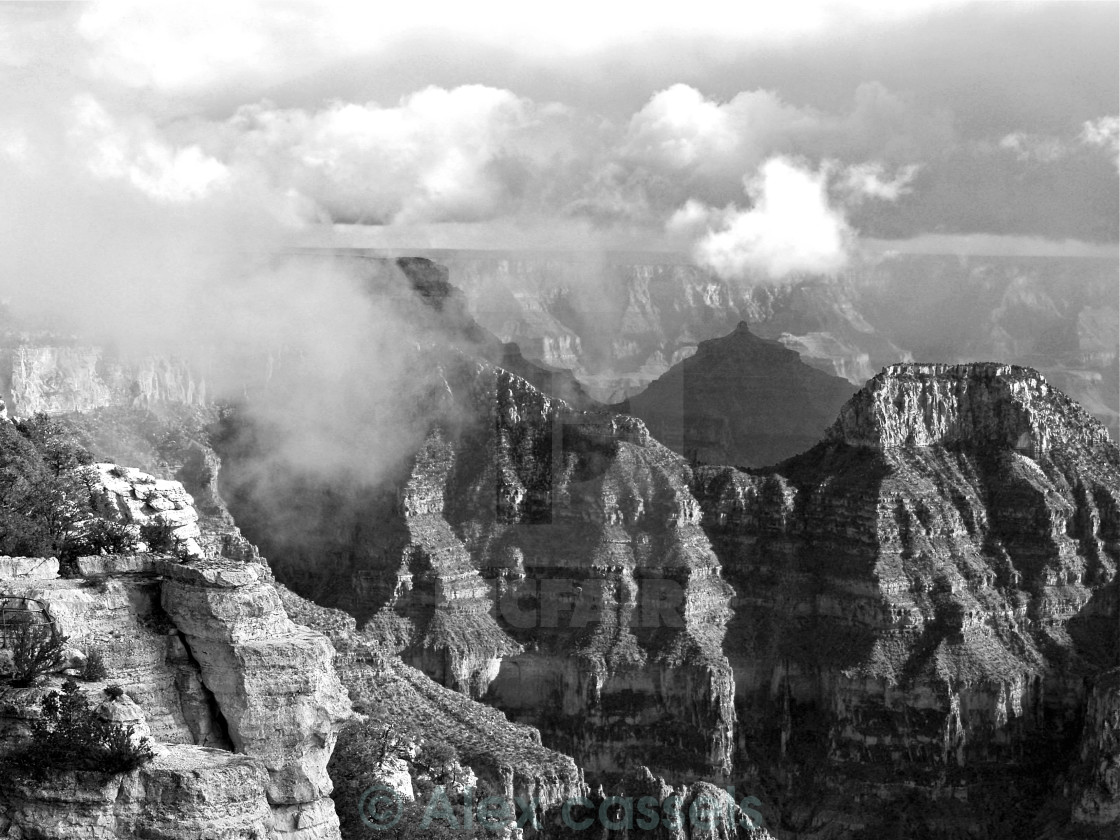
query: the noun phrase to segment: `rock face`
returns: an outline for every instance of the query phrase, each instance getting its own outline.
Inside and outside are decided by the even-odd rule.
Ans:
[[[731,593],[699,527],[699,510],[688,489],[683,460],[652,440],[640,422],[628,417],[580,414],[544,397],[521,380],[494,370],[480,382],[485,421],[464,435],[453,478],[455,506],[444,512],[464,535],[476,564],[495,585],[496,612],[503,627],[526,648],[523,654],[505,659],[488,697],[494,704],[541,728],[548,743],[573,755],[589,773],[610,776],[637,762],[682,777],[722,778],[730,769],[732,678],[720,645]]]
[[[162,603],[198,663],[203,684],[213,693],[235,750],[259,759],[269,772],[268,799],[273,811],[274,836],[308,838],[337,836],[338,822],[329,797],[332,787],[326,768],[339,728],[351,717],[349,700],[330,665],[334,651],[325,636],[290,622],[263,566],[211,560],[183,564],[164,562],[158,567],[163,576]]]
[[[836,422],[828,431],[827,439],[855,446],[872,446],[885,449],[903,446],[957,445],[1013,450],[1029,455],[1046,453],[1053,448],[1108,449],[1108,432],[1065,395],[1050,386],[1035,370],[994,363],[964,365],[906,364],[889,366],[845,405]]]
[[[45,783],[21,782],[5,786],[0,798],[0,836],[33,840],[113,840],[124,837],[163,837],[179,840],[265,840],[276,835],[270,833],[271,814],[264,796],[265,773],[259,764],[245,756],[194,746],[175,745],[139,770],[116,776],[91,772],[67,771]]]
[[[418,744],[434,736],[452,745],[461,758],[483,780],[509,799],[536,800],[539,806],[538,817],[543,824],[568,799],[587,793],[582,772],[570,757],[544,747],[538,730],[509,721],[502,713],[436,683],[420,671],[403,663],[369,633],[359,632],[353,618],[341,611],[320,607],[278,585],[286,611],[301,622],[327,635],[336,649],[335,667],[356,706],[376,713],[404,737]],[[335,798],[338,812],[357,809],[364,786],[355,770],[369,771],[365,768],[342,767],[332,759],[331,774],[336,783]]]
[[[1106,832],[1120,826],[1120,667],[1103,674],[1096,680],[1088,702],[1078,756],[1064,793],[1072,805],[1072,820],[1075,824],[1099,828],[1104,836]]]
[[[848,382],[804,364],[796,353],[778,342],[757,338],[743,321],[728,336],[699,343],[696,353],[675,365],[643,391],[623,402],[617,409],[643,419],[656,439],[685,457],[707,463],[758,466],[772,464],[799,453],[815,444],[854,390]]]
[[[703,467],[695,481],[709,535],[739,596],[726,647],[736,676],[740,760],[753,763],[782,825],[810,836],[839,827],[855,836],[924,831],[947,837],[972,829],[989,838],[1028,828],[1034,805],[1073,753],[1086,708],[1107,709],[1108,694],[1089,702],[1085,682],[1117,661],[1119,611],[1114,583],[1120,558],[1120,457],[1100,424],[1029,369],[1003,365],[946,366],[898,365],[884,371],[846,405],[822,445],[777,467],[749,472]],[[887,811],[852,806],[871,793],[893,803]],[[1107,743],[1108,713],[1096,711],[1101,726]],[[1102,765],[1099,787],[1111,784]]]
[[[77,651],[101,653],[108,674],[103,682],[84,685],[95,696],[108,682],[122,686],[132,700],[99,705],[99,713],[134,723],[157,743],[158,759],[123,777],[73,772],[48,788],[16,782],[0,784],[0,832],[4,836],[89,838],[133,836],[298,838],[339,838],[326,767],[338,731],[351,716],[350,701],[333,669],[334,650],[325,636],[289,621],[265,566],[228,559],[197,559],[185,564],[145,554],[78,558],[78,578],[59,578],[56,559],[0,558],[0,594],[9,605],[36,602]],[[106,481],[94,487],[135,521],[152,513],[179,513],[184,524],[198,519],[181,484],[105,464],[96,470]],[[43,689],[0,689],[0,750],[5,751],[29,734],[28,709],[36,708]]]
[[[162,402],[175,402],[190,405],[202,405],[207,401],[206,383],[183,362],[172,358],[151,357],[133,361],[114,358],[101,347],[58,346],[19,346],[0,350],[0,393],[9,416],[27,417],[39,412],[51,414],[88,410],[109,406],[145,406]]]
[[[174,539],[179,541],[182,550],[186,555],[199,556],[203,553],[199,543],[201,532],[198,526],[199,516],[194,507],[194,501],[179,481],[161,480],[139,470],[101,462],[94,467],[97,482],[93,489],[96,510],[115,513],[124,524],[139,526],[154,523],[170,526]]]
[[[573,755],[588,772],[609,776],[637,764],[687,778],[722,778],[730,771],[733,735],[731,671],[720,647],[731,595],[700,526],[700,510],[688,487],[688,467],[680,457],[653,441],[640,421],[628,417],[581,412],[502,369],[469,360],[443,370],[443,385],[459,407],[460,426],[434,427],[393,494],[351,514],[376,525],[345,576],[312,568],[292,584],[357,614],[364,629],[435,680],[490,701],[519,720],[540,728],[547,745]]]

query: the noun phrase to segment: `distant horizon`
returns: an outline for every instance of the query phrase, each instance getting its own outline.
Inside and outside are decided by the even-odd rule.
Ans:
[[[548,246],[532,240],[523,244],[504,245],[496,243],[476,244],[475,236],[460,225],[430,226],[414,233],[415,240],[409,243],[398,227],[335,224],[329,229],[306,234],[292,247],[328,250],[371,250],[393,255],[406,255],[410,252],[547,253],[572,255],[621,254],[648,254],[688,264],[696,262],[686,247],[637,242],[628,247],[594,241],[588,236],[580,248],[575,242]],[[1120,260],[1120,243],[1099,243],[1068,239],[1054,240],[1037,237],[983,234],[925,234],[902,239],[861,238],[853,256],[887,255],[892,253],[918,255],[1078,258]]]

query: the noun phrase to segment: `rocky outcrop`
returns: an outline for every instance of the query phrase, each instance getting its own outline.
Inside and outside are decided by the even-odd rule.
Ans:
[[[8,611],[31,607],[41,610],[80,658],[97,650],[107,670],[104,680],[83,685],[94,696],[109,683],[120,685],[131,699],[98,705],[97,714],[134,724],[139,732],[150,732],[157,746],[158,759],[124,776],[70,773],[48,790],[27,781],[0,785],[0,827],[13,837],[105,837],[128,836],[315,838],[339,837],[326,767],[339,729],[351,718],[350,702],[333,669],[334,650],[325,636],[289,621],[265,566],[219,557],[185,563],[145,554],[77,558],[76,577],[60,578],[57,559],[0,558],[0,597]],[[186,525],[198,518],[180,483],[157,480],[146,474],[105,464],[91,470],[105,480],[90,486],[132,522],[172,512]],[[0,752],[29,736],[29,721],[45,689],[55,686],[57,679],[44,688],[0,689]]]
[[[1105,428],[1065,395],[1050,386],[1037,371],[1012,365],[987,363],[963,365],[905,364],[889,366],[844,406],[837,421],[828,429],[827,440],[853,445],[885,448],[955,444],[1017,451],[1030,455],[1047,453],[1052,447],[1086,449],[1106,447],[1110,439]]]
[[[109,463],[100,463],[89,469],[91,476],[91,493],[94,498],[94,509],[100,513],[107,514],[128,525],[139,527],[151,523],[156,523],[170,527],[172,538],[179,544],[179,549],[184,555],[199,556],[203,553],[198,541],[202,534],[198,526],[199,517],[194,505],[194,500],[179,481],[161,480],[137,469],[122,467]]]
[[[497,675],[502,659],[519,652],[521,647],[502,630],[491,615],[491,588],[475,566],[465,545],[444,517],[449,474],[455,462],[455,452],[438,428],[433,430],[417,455],[400,501],[403,544],[392,594],[369,626],[385,642],[395,637],[401,639],[399,649],[410,662],[441,683],[479,698]],[[379,571],[365,570],[372,578]]]
[[[640,763],[677,778],[721,778],[730,771],[733,681],[720,645],[731,593],[699,526],[700,512],[686,485],[687,468],[681,459],[651,439],[640,421],[627,417],[575,412],[505,372],[486,369],[475,384],[478,424],[463,434],[451,482],[453,503],[443,513],[464,537],[476,565],[493,582],[496,614],[503,628],[526,649],[504,661],[487,699],[541,729],[547,744],[573,755],[590,774],[608,776]]]
[[[84,771],[66,771],[41,784],[29,781],[9,782],[0,795],[0,837],[34,840],[111,840],[124,837],[156,837],[180,840],[265,840],[270,837],[272,815],[264,795],[266,775],[260,764],[245,756],[196,746],[179,745],[166,749],[144,768],[120,776]]]
[[[289,621],[275,589],[268,582],[263,567],[213,559],[182,564],[163,562],[158,569],[163,574],[162,603],[199,665],[202,682],[213,695],[222,715],[234,749],[260,760],[269,773],[268,800],[273,810],[273,833],[277,837],[326,838],[337,836],[338,821],[329,797],[332,787],[326,768],[339,728],[351,717],[349,701],[331,666],[334,651],[325,636]]]
[[[402,737],[418,745],[433,736],[447,742],[482,781],[512,801],[514,797],[538,803],[537,821],[545,822],[569,799],[587,793],[582,772],[570,757],[542,746],[539,730],[510,721],[501,712],[436,683],[418,669],[406,665],[369,632],[360,632],[353,618],[341,611],[320,607],[278,585],[286,611],[301,622],[329,636],[337,652],[335,666],[355,705],[388,724]],[[357,769],[368,772],[370,768],[344,767],[332,761],[331,772],[336,784],[336,809],[357,809],[362,788],[353,784]]]
[[[1116,631],[1120,610],[1113,585],[1120,560],[1120,457],[1099,423],[1028,369],[994,365],[950,366],[904,365],[887,369],[846,405],[825,442],[799,457],[767,470],[700,469],[695,486],[705,512],[705,526],[739,596],[726,647],[735,673],[740,734],[738,758],[759,768],[759,785],[784,827],[812,836],[842,827],[850,835],[905,830],[949,837],[995,820],[1022,827],[1073,750],[1087,702],[1085,682],[1120,657]],[[890,812],[850,806],[870,794],[894,803]],[[928,803],[950,797],[936,812]]]
[[[689,459],[706,463],[757,466],[776,463],[812,447],[854,390],[848,382],[804,364],[796,353],[778,342],[757,338],[743,321],[728,336],[699,343],[696,353],[673,367],[643,390],[616,407],[643,419],[656,439]]]
[[[50,414],[90,410],[107,406],[147,406],[163,401],[202,406],[207,400],[206,384],[182,360],[162,357],[150,357],[133,360],[118,358],[103,348],[59,344],[48,346],[22,346],[0,349],[0,391],[9,417],[28,417],[39,412]]]

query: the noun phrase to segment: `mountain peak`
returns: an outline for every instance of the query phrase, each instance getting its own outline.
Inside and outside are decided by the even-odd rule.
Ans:
[[[1039,372],[1028,367],[990,362],[960,364],[908,363],[889,365],[850,399],[827,434],[827,439],[855,445],[884,448],[954,443],[1016,450],[1031,455],[1043,453],[1057,445],[1076,444],[1093,447],[1111,443],[1105,427],[1066,395],[1051,386]]]

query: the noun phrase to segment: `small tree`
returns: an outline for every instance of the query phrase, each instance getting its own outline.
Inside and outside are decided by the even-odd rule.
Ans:
[[[139,529],[140,539],[148,545],[148,551],[158,553],[180,554],[182,542],[175,533],[175,526],[162,520],[153,519],[142,524]]]
[[[61,695],[54,691],[42,699],[40,718],[32,724],[32,744],[8,758],[7,764],[18,773],[42,780],[60,770],[87,770],[114,774],[128,772],[151,760],[155,756],[147,738],[136,739],[134,727],[101,720],[90,706],[89,701],[72,679],[63,684]]]
[[[8,645],[12,653],[14,672],[11,682],[12,686],[25,687],[30,686],[43,675],[54,672],[65,664],[64,650],[68,641],[68,637],[60,635],[50,623],[35,623],[28,616],[17,619],[15,629],[8,632]]]
[[[115,519],[95,518],[66,539],[63,549],[63,557],[74,558],[85,555],[108,554],[121,554],[131,552],[136,548],[137,540],[135,532],[127,525]]]
[[[92,682],[96,682],[105,679],[107,675],[107,671],[101,651],[96,648],[91,648],[86,655],[86,659],[81,670],[80,677],[83,681]]]

